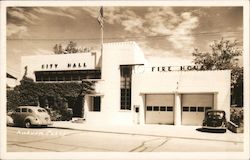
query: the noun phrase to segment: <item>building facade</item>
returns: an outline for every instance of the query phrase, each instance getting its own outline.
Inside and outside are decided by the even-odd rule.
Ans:
[[[14,88],[17,84],[17,78],[8,73],[6,73],[6,79],[7,77],[6,82],[6,86],[7,90],[13,90]]]
[[[38,83],[48,83],[52,82],[56,83],[65,82],[76,82],[80,83],[83,81],[92,80],[96,81],[94,93],[85,95],[83,106],[84,116],[86,123],[111,124],[157,124],[180,125],[201,125],[206,109],[219,109],[225,111],[229,120],[230,112],[230,70],[210,71],[201,71],[201,66],[167,66],[151,66],[145,58],[143,53],[139,46],[134,42],[117,42],[115,43],[105,43],[103,46],[103,54],[97,53],[83,53],[71,54],[28,56],[22,57],[22,64],[23,74],[33,79]]]

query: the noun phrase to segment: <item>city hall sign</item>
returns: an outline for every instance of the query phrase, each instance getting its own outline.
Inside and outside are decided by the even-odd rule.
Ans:
[[[65,68],[70,69],[82,69],[87,67],[86,63],[67,63],[66,65],[65,63],[64,70]],[[59,69],[60,67],[60,65],[58,64],[42,64],[41,67],[41,69]]]
[[[155,66],[151,67],[151,71],[154,72],[163,72],[178,71],[186,71],[201,70],[205,70],[205,67],[201,65],[197,65],[191,66],[193,65],[189,65],[187,66]]]

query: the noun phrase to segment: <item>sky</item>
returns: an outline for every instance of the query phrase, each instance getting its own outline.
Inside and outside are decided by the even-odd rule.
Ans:
[[[196,48],[204,52],[210,52],[210,44],[215,40],[219,41],[222,38],[233,41],[237,39],[239,48],[242,48],[243,42],[243,7],[173,7],[169,6],[159,7],[131,7],[116,7],[104,7],[104,42],[112,42],[135,41],[140,46],[149,62],[158,66],[183,65],[192,64],[192,51]],[[55,44],[61,44],[65,47],[70,41],[76,42],[79,47],[87,47],[98,51],[100,50],[101,36],[100,26],[97,20],[100,7],[84,7],[78,6],[76,7],[8,7],[7,10],[7,72],[17,77],[21,77],[21,56],[53,54],[53,48]],[[240,57],[240,63],[242,63],[242,57]]]

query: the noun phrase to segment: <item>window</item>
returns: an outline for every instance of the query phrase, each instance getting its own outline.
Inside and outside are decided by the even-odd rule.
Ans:
[[[49,81],[49,76],[48,75],[44,75],[42,79],[44,80],[42,81]]]
[[[189,111],[189,107],[183,107],[183,112],[188,112]]]
[[[36,71],[35,74],[36,80],[37,82],[42,81],[80,81],[84,79],[101,79],[101,71],[99,70],[71,70],[69,71]]]
[[[22,107],[21,112],[27,112],[27,108],[23,108]]]
[[[20,108],[18,108],[14,110],[16,111],[14,112],[20,113],[21,112]]]
[[[166,107],[164,106],[160,106],[160,111],[166,111]]]
[[[196,112],[196,107],[190,107],[190,112]]]
[[[73,74],[72,77],[72,81],[80,81],[81,80],[79,75],[77,74]]]
[[[36,81],[43,81],[43,80],[41,75],[37,75],[36,77]]]
[[[99,96],[95,96],[97,97],[92,97],[92,104],[91,111],[100,112],[101,110],[101,97]]]
[[[147,106],[147,111],[152,111],[152,106]]]
[[[120,66],[120,89],[121,93],[120,104],[121,105],[120,108],[122,110],[131,110],[131,82],[132,70],[132,66]]]
[[[72,79],[71,80],[71,75],[65,75],[65,81],[71,81]]]
[[[56,81],[57,78],[56,75],[50,75],[50,81]]]
[[[63,75],[58,75],[57,77],[57,81],[64,81],[64,79]]]
[[[204,112],[204,107],[198,107],[198,112]]]
[[[173,111],[173,107],[169,106],[167,107],[167,111]]]
[[[30,113],[34,112],[30,109],[28,109],[28,112]]]
[[[205,111],[212,109],[212,107],[205,107]]]
[[[153,111],[159,111],[159,106],[153,106]]]

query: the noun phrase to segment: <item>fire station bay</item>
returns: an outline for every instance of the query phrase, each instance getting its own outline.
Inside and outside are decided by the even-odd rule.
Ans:
[[[82,83],[83,80],[91,80],[95,81],[95,93],[85,95],[82,100],[81,106],[85,123],[112,124],[122,124],[127,125],[138,124],[142,125],[153,124],[182,125],[201,125],[203,120],[206,109],[217,109],[225,111],[228,119],[230,110],[230,70],[221,70],[205,71],[199,70],[198,66],[168,66],[166,61],[166,66],[152,66],[147,62],[141,49],[135,42],[117,42],[113,43],[103,43],[103,54],[94,52],[69,54],[55,54],[27,56],[22,57],[22,74],[26,65],[26,75],[34,80],[38,83],[59,83],[67,81]]]

